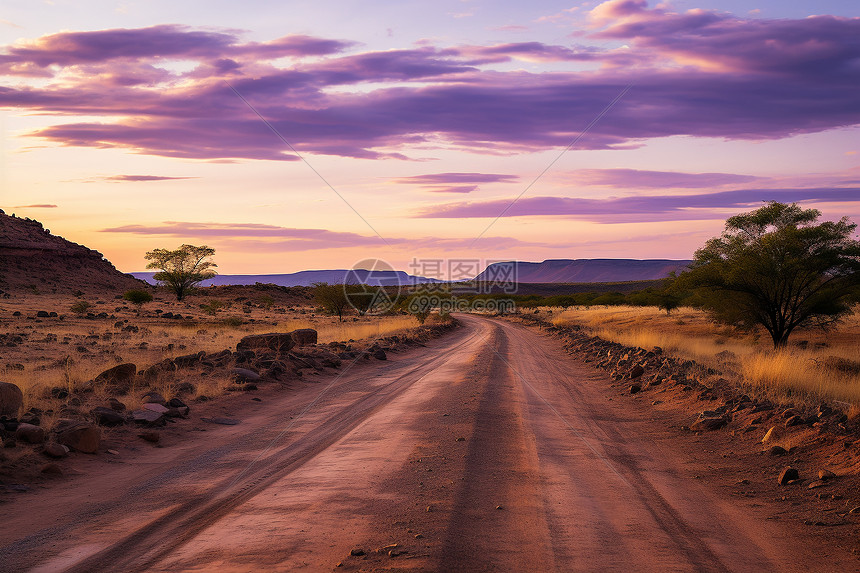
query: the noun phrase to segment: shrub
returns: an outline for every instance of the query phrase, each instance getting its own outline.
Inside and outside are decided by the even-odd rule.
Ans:
[[[153,298],[152,294],[145,290],[141,289],[133,289],[125,292],[122,296],[123,299],[132,303],[138,306],[142,306],[144,303],[151,302]]]
[[[86,301],[81,301],[74,303],[70,308],[70,310],[75,313],[80,315],[86,313],[89,308],[91,308],[92,304]]]

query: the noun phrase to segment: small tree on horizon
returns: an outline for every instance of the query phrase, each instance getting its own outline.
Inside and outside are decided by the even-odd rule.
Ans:
[[[722,236],[710,239],[696,254],[691,270],[680,274],[678,281],[680,287],[693,289],[704,307],[719,321],[729,324],[748,327],[759,325],[765,328],[771,336],[775,349],[786,346],[788,338],[796,328],[806,326],[829,327],[851,311],[851,304],[856,301],[860,282],[860,242],[851,238],[857,226],[846,217],[836,222],[817,222],[821,213],[814,209],[803,210],[796,204],[789,205],[773,201],[756,210],[728,218]]]
[[[163,283],[176,295],[177,300],[182,300],[198,283],[216,276],[216,272],[211,268],[218,266],[208,259],[214,255],[216,249],[205,246],[196,246],[184,244],[175,250],[157,249],[146,253],[145,258],[151,262],[147,265],[146,269],[160,269],[152,278]]]

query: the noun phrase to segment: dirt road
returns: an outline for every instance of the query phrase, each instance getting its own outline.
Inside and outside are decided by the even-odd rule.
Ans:
[[[674,445],[679,436],[630,403],[611,399],[605,376],[567,357],[556,342],[524,327],[472,316],[462,316],[462,327],[423,348],[390,355],[390,361],[362,364],[286,393],[262,394],[261,404],[244,395],[230,413],[243,421],[237,426],[192,425],[205,432],[188,432],[187,439],[109,464],[94,461],[81,467],[82,474],[38,493],[21,495],[0,507],[0,571],[328,571],[332,570],[497,571],[855,571],[856,561],[820,560],[818,548],[797,541],[795,529],[769,521],[740,501],[692,478],[695,468]]]

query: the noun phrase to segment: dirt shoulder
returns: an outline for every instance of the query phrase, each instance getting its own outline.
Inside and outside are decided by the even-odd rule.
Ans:
[[[740,388],[721,378],[718,372],[687,361],[661,355],[659,351],[627,347],[591,336],[575,328],[561,328],[529,317],[512,319],[561,342],[574,360],[606,373],[607,391],[611,401],[629,403],[658,423],[667,426],[676,436],[671,446],[684,453],[693,479],[724,492],[767,520],[784,523],[803,540],[820,545],[823,560],[828,559],[828,551],[860,556],[860,429],[844,413],[825,404],[812,404],[799,401],[791,408],[762,399],[751,398]],[[781,486],[778,480],[787,466],[797,470],[797,476]]]

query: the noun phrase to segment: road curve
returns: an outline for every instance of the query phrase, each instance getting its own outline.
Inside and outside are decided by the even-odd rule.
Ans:
[[[266,396],[265,406],[246,406],[242,424],[193,435],[187,442],[85,475],[34,496],[22,496],[4,505],[0,528],[0,571],[327,571],[332,570],[489,571],[830,571],[835,563],[819,564],[811,550],[793,541],[783,528],[749,514],[741,504],[690,479],[682,458],[671,446],[669,432],[629,406],[607,398],[605,376],[569,358],[555,341],[518,325],[475,316],[460,316],[462,327],[423,348],[390,355],[390,362],[360,365],[288,394]]]

